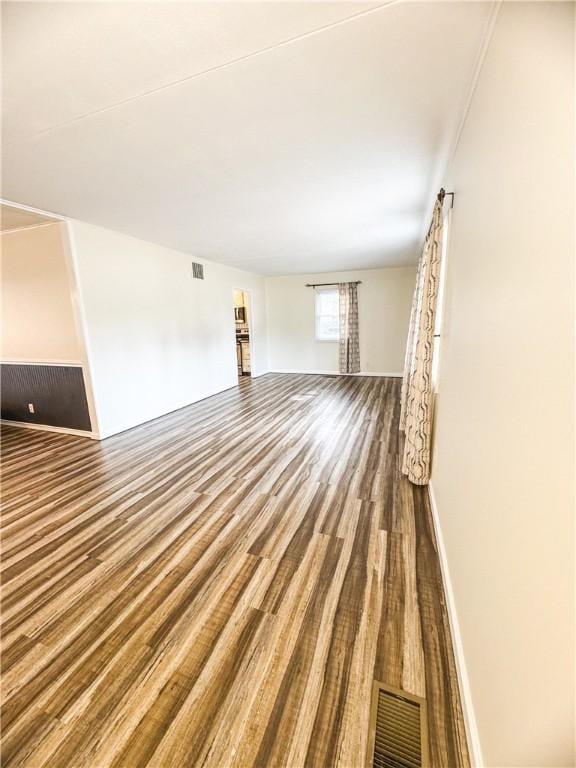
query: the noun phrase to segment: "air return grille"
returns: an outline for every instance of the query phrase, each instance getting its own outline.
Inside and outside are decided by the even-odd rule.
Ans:
[[[192,274],[193,278],[200,279],[204,279],[204,273],[203,264],[192,262]]]
[[[367,765],[372,768],[424,768],[428,765],[427,746],[427,726],[425,701],[420,698],[375,682],[373,690],[371,720]]]

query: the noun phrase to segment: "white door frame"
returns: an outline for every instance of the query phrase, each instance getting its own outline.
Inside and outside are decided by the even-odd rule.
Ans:
[[[254,335],[253,331],[254,327],[253,319],[254,313],[253,309],[254,307],[254,298],[252,289],[250,289],[239,287],[234,287],[232,290],[232,295],[233,307],[234,305],[234,291],[240,291],[248,296],[248,321],[249,339],[250,361],[250,375],[253,376],[254,346]],[[234,320],[234,334],[236,329],[235,322]],[[237,361],[236,363],[236,369],[237,367]]]

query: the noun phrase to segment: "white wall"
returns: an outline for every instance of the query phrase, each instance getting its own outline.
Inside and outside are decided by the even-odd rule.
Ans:
[[[64,225],[55,223],[49,225],[6,232],[1,235],[2,267],[1,295],[2,303],[2,332],[1,343],[3,360],[21,361],[80,362],[82,355],[77,333],[71,296],[71,290],[63,240],[66,236]]]
[[[315,341],[315,290],[306,287],[305,283],[319,283],[361,280],[358,290],[361,371],[366,372],[402,375],[411,304],[415,282],[416,266],[409,267],[271,277],[266,280],[268,312],[269,362],[271,370],[284,370],[338,372],[338,343]]]
[[[189,255],[75,220],[71,225],[75,268],[82,298],[88,351],[101,437],[106,437],[231,387],[237,383],[233,289],[249,291],[252,299],[252,375],[259,375],[267,370],[267,350],[264,278],[193,257]],[[205,280],[193,280],[191,263],[195,260],[205,264]]]
[[[449,250],[445,314],[432,478],[484,762],[488,766],[574,766],[574,350],[574,146],[573,3],[503,3],[445,188],[456,191]]]

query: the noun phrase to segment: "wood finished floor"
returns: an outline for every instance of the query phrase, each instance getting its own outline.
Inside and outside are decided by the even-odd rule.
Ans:
[[[399,380],[387,378],[268,375],[100,443],[68,435],[11,428],[3,431],[3,605],[2,766],[36,768],[153,768],[283,766],[362,768],[365,758],[371,687],[374,678],[428,699],[431,764],[436,768],[469,766],[431,518],[425,489],[413,486],[399,475]]]

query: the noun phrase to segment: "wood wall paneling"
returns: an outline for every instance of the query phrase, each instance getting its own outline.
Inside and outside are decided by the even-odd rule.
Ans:
[[[91,431],[91,426],[82,368],[78,366],[18,364],[2,363],[0,367],[1,383],[1,417],[6,420]],[[28,403],[33,403],[34,413],[30,412]]]

